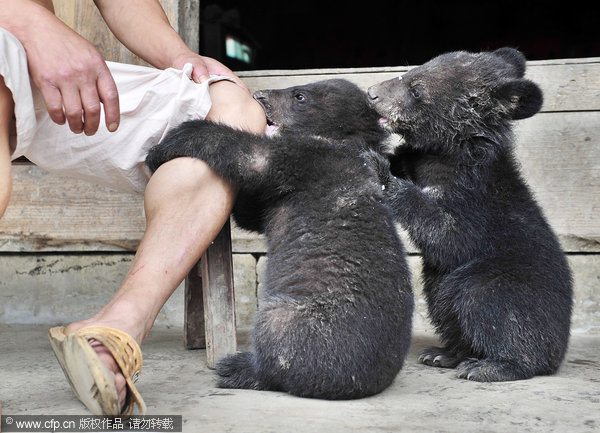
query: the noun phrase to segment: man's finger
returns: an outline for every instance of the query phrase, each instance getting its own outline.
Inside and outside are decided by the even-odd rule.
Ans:
[[[85,134],[89,136],[94,134],[97,132],[100,120],[101,110],[101,104],[97,92],[96,85],[88,86],[80,91],[83,110],[83,117],[84,121],[83,128]]]
[[[212,74],[217,75],[226,76],[234,80],[240,87],[244,89],[249,93],[251,92],[248,87],[226,66],[216,60],[209,57],[203,57],[204,63],[210,72]]]
[[[112,76],[107,67],[107,69],[98,76],[97,87],[99,97],[104,107],[105,119],[106,126],[109,131],[112,132],[116,131],[120,122],[120,109],[118,91]]]
[[[42,94],[47,110],[51,119],[57,124],[62,125],[66,122],[66,118],[63,109],[63,103],[62,96],[60,92],[56,87],[52,86],[44,86],[40,90]]]
[[[71,131],[77,134],[81,133],[83,130],[83,116],[81,96],[77,87],[70,87],[61,88],[61,93],[63,101],[65,113]]]
[[[193,64],[192,77],[193,81],[197,83],[201,83],[206,80],[209,79],[209,74],[208,70],[206,66],[203,62],[196,62]]]

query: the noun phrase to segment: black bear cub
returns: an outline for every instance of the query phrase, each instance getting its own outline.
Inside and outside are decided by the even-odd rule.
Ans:
[[[383,116],[380,122],[403,138],[397,157],[402,163],[397,177],[389,176],[385,160],[374,160],[384,182],[388,182],[386,192],[397,219],[422,251],[424,290],[431,320],[441,337],[445,347],[425,350],[419,358],[424,364],[457,369],[459,377],[479,381],[501,381],[523,379],[556,372],[563,359],[568,344],[572,301],[572,283],[569,267],[558,241],[521,176],[513,154],[512,120],[528,118],[538,112],[542,104],[542,92],[536,84],[523,78],[526,66],[525,57],[518,50],[503,48],[492,52],[475,53],[454,52],[441,55],[399,77],[371,87],[368,92],[372,106]]]
[[[190,121],[175,129],[148,154],[147,162],[152,171],[173,157],[188,156],[202,159],[223,178],[240,187],[234,216],[241,227],[263,231],[266,235],[268,260],[264,296],[260,301],[253,333],[253,352],[239,352],[217,362],[220,387],[284,391],[298,396],[331,399],[354,399],[378,393],[390,385],[401,368],[409,348],[413,302],[409,274],[403,247],[394,229],[393,216],[383,197],[378,175],[368,162],[386,134],[378,125],[379,116],[369,105],[366,93],[345,80],[329,80],[288,89],[257,92],[255,96],[265,110],[270,127],[278,130],[270,136],[257,136],[205,121]]]

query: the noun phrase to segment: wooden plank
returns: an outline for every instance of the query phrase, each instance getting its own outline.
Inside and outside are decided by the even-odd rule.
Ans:
[[[206,338],[207,367],[214,368],[216,361],[227,355],[235,352],[237,348],[235,313],[235,303],[233,285],[233,268],[231,250],[230,225],[228,221],[224,226],[204,255],[201,262],[202,271],[203,298]]]
[[[349,73],[360,73],[375,74],[383,72],[403,72],[415,66],[413,65],[391,66],[366,67],[352,68],[324,68],[302,69],[279,69],[257,70],[239,71],[235,73],[241,77],[247,77],[292,76],[329,74],[333,75]],[[600,63],[600,57],[588,57],[584,58],[551,59],[530,61],[527,62],[529,68],[535,66],[562,65],[574,65],[583,64]]]
[[[185,289],[184,314],[185,318],[184,329],[184,344],[187,349],[201,349],[206,347],[206,332],[204,320],[204,313],[201,260],[192,269],[185,278]]]
[[[0,251],[135,251],[145,229],[145,218],[143,210],[143,197],[138,194],[129,194],[115,191],[109,188],[80,180],[49,173],[35,166],[27,164],[14,164],[13,169],[13,190],[7,211],[0,221]]]
[[[176,29],[191,51],[198,53],[200,52],[200,10],[199,0],[179,0],[178,16],[178,20],[176,23],[173,18],[170,21],[174,28]]]
[[[541,112],[584,111],[600,110],[600,61],[593,63],[567,64],[563,65],[555,64],[532,66],[527,70],[526,77],[539,84],[544,94],[544,102]]]
[[[547,112],[560,111],[579,111],[600,110],[600,58],[591,58],[589,59],[574,59],[570,61],[564,60],[552,63],[544,62],[528,62],[527,77],[535,81],[541,86],[545,96],[543,111]],[[360,87],[365,89],[374,84],[398,76],[412,67],[370,68],[294,70],[270,71],[250,71],[237,73],[252,90],[271,88],[283,88],[331,78],[345,78],[355,83]]]
[[[516,136],[517,140],[516,153],[526,179],[554,229],[559,235],[563,248],[571,252],[600,252],[600,112],[571,112],[569,113],[543,113],[516,123]]]

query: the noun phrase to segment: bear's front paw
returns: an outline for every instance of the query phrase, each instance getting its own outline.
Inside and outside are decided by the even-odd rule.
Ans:
[[[146,157],[145,163],[153,174],[161,165],[169,160],[169,146],[162,142],[150,148]]]
[[[464,358],[458,356],[453,352],[444,348],[432,347],[422,351],[419,355],[418,360],[421,363],[425,365],[443,368],[455,368]]]
[[[169,131],[163,139],[156,145],[149,150],[146,159],[146,164],[153,173],[161,165],[173,159],[180,157],[191,157],[203,159],[203,148],[211,139],[215,140],[219,135],[225,126],[215,124],[211,122],[203,120],[191,120],[183,123]]]
[[[372,150],[362,152],[361,156],[365,161],[365,165],[369,166],[377,175],[379,181],[383,187],[387,188],[390,182],[391,175],[390,168],[390,163],[388,159],[379,153]]]

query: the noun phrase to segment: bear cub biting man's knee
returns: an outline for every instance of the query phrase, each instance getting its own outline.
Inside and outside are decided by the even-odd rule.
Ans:
[[[542,92],[536,84],[523,78],[526,66],[525,57],[518,50],[504,48],[491,52],[477,53],[455,52],[442,55],[396,78],[369,88],[370,101],[383,117],[380,122],[403,137],[404,143],[399,150],[403,179],[392,177],[381,180],[388,183],[386,193],[398,220],[422,251],[424,287],[430,317],[446,347],[425,350],[419,358],[424,364],[457,369],[459,377],[480,381],[498,381],[522,379],[556,372],[563,358],[568,344],[572,298],[572,283],[567,261],[556,238],[520,174],[513,153],[512,120],[533,116],[542,106]]]
[[[223,178],[240,187],[233,214],[241,227],[262,231],[266,234],[268,261],[265,278],[264,296],[260,301],[253,333],[253,352],[239,352],[220,361],[217,365],[220,387],[285,391],[298,396],[332,399],[350,399],[376,394],[389,386],[401,368],[409,348],[413,302],[409,273],[402,245],[395,231],[392,214],[384,201],[379,177],[368,162],[386,134],[378,125],[379,115],[370,108],[365,92],[345,80],[330,80],[287,89],[258,92],[254,96],[264,107],[270,127],[278,131],[269,137],[254,135],[205,121],[188,122],[175,129],[148,154],[147,162],[152,171],[168,160],[181,156],[201,158]]]

